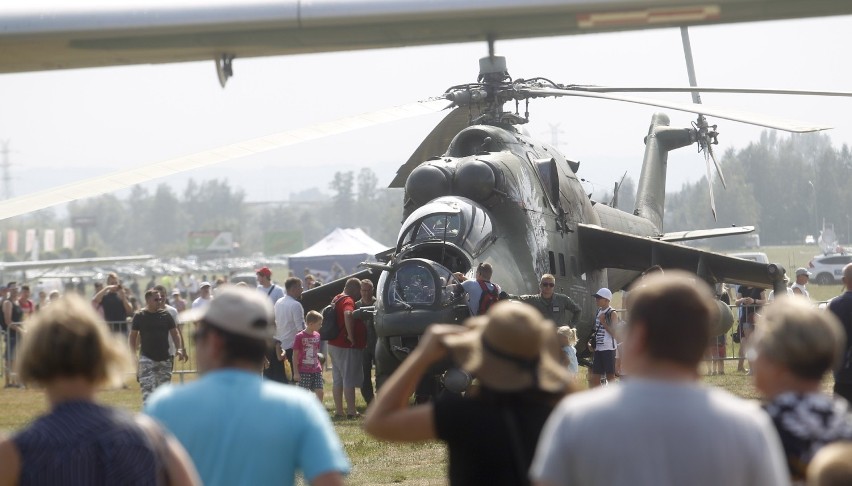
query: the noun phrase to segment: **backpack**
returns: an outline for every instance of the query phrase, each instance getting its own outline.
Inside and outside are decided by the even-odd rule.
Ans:
[[[333,340],[337,338],[340,332],[340,329],[338,325],[336,308],[337,302],[343,297],[342,295],[334,298],[330,304],[323,308],[322,312],[323,320],[319,332],[321,340]]]
[[[488,290],[487,282],[479,281],[478,282],[482,291],[479,302],[478,307],[477,315],[484,315],[491,306],[492,305],[499,300],[498,293],[499,295],[499,287],[495,284],[493,284],[493,290]]]

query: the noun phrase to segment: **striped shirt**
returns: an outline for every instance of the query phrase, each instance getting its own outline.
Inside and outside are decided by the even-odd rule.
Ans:
[[[86,401],[63,402],[54,408],[52,412],[37,419],[26,429],[14,436],[13,441],[21,456],[20,485],[52,485],[67,484],[90,485],[157,485],[158,460],[153,447],[146,434],[128,413]]]

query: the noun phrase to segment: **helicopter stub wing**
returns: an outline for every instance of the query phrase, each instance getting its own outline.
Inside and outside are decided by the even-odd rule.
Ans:
[[[650,238],[638,236],[602,228],[596,225],[578,224],[578,234],[583,271],[602,268],[614,268],[627,270],[642,271],[653,265],[659,265],[665,269],[678,269],[694,273],[708,282],[723,282],[749,285],[764,288],[772,288],[779,283],[783,285],[785,269],[778,264],[763,264],[731,257],[712,252],[692,248]]]
[[[754,226],[739,226],[741,227],[718,228],[665,233],[655,239],[661,241],[670,242],[685,241],[708,238],[746,234],[754,231]]]
[[[634,103],[705,115],[739,122],[797,133],[805,133],[825,130],[833,128],[829,126],[764,115],[745,111],[719,107],[703,104],[681,103],[677,102],[596,92],[582,91],[570,89],[534,87],[524,87],[520,91],[531,96],[547,97],[551,96],[558,97],[569,96],[593,98]]]

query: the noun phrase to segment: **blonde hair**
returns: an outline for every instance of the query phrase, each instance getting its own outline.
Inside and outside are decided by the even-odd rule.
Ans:
[[[569,326],[562,326],[557,329],[557,334],[567,339],[569,345],[572,346],[576,345],[577,341],[578,341],[576,329]]]
[[[836,442],[820,448],[808,466],[807,473],[807,486],[842,486],[852,484],[852,442]]]
[[[317,311],[313,310],[310,310],[306,315],[305,319],[306,323],[321,322],[323,321],[323,317],[321,313]]]
[[[22,382],[44,385],[60,377],[82,377],[98,386],[123,384],[124,373],[131,370],[132,364],[129,351],[123,341],[110,334],[104,321],[92,308],[90,304],[76,295],[68,295],[39,311],[28,323],[28,332],[22,340],[17,369]]]
[[[779,299],[766,309],[758,321],[754,342],[755,349],[769,359],[787,368],[798,377],[806,379],[820,380],[826,372],[838,366],[842,358],[846,338],[843,329],[834,315],[828,312],[815,309],[802,299]]]

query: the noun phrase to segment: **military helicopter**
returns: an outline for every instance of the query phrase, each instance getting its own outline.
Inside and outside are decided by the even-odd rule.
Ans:
[[[390,187],[405,187],[404,218],[395,247],[379,257],[384,263],[370,263],[358,277],[374,279],[376,286],[375,325],[379,340],[376,351],[377,383],[381,383],[415,347],[420,336],[432,322],[461,322],[469,316],[466,296],[454,274],[459,272],[472,279],[479,263],[488,262],[495,268],[492,279],[510,294],[534,293],[542,273],[554,274],[558,291],[567,294],[583,308],[579,323],[580,352],[591,330],[594,302],[589,296],[602,286],[616,291],[627,288],[643,270],[653,265],[690,271],[709,283],[728,282],[780,289],[784,284],[784,268],[776,264],[760,264],[675,244],[679,241],[752,232],[753,227],[737,227],[663,234],[667,156],[670,151],[696,144],[705,155],[708,183],[712,183],[711,163],[724,181],[712,150],[717,138],[716,127],[707,123],[705,114],[792,131],[813,131],[827,127],[797,125],[749,115],[734,115],[698,104],[663,103],[669,108],[700,113],[692,127],[671,128],[667,114],[654,114],[650,122],[634,212],[628,213],[590,199],[577,175],[580,164],[524,132],[523,126],[529,119],[529,100],[551,96],[587,96],[633,102],[637,99],[610,94],[601,88],[559,85],[545,78],[511,80],[504,58],[492,55],[481,59],[478,82],[450,87],[443,96],[454,107],[399,170]],[[303,293],[305,308],[325,305],[344,280]],[[734,321],[727,311],[716,325],[717,335],[726,332]],[[504,111],[504,104],[515,102],[515,111]]]

